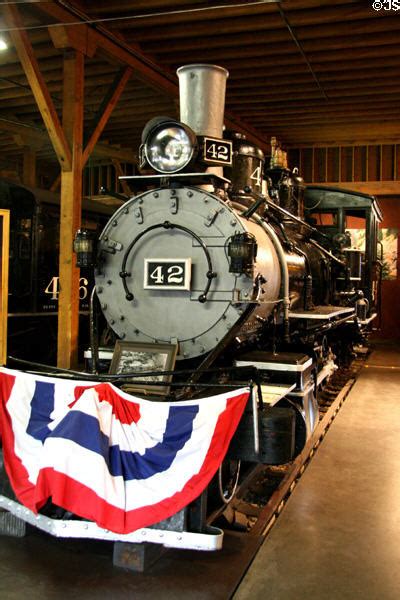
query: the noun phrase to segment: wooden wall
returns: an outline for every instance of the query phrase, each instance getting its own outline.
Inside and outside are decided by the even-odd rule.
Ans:
[[[349,188],[356,189],[375,195],[386,194],[400,194],[400,144],[389,144],[373,145],[303,147],[295,149],[290,149],[288,153],[290,167],[298,166],[300,172],[307,183],[323,183],[335,185],[336,183],[347,184]]]

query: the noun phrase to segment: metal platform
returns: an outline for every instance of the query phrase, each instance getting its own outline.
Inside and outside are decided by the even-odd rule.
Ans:
[[[346,315],[350,316],[351,312],[355,316],[355,311],[354,307],[346,307],[328,305],[316,306],[312,309],[308,311],[300,310],[289,311],[289,318],[296,319],[326,320],[334,319],[334,318]]]

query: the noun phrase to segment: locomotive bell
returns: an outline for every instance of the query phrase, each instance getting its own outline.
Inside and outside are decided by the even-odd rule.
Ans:
[[[230,134],[233,143],[233,162],[232,167],[226,167],[226,175],[231,181],[231,188],[233,196],[246,196],[246,188],[250,188],[253,192],[262,193],[262,184],[264,164],[264,152],[254,144],[248,141],[245,135],[238,132],[234,132]]]

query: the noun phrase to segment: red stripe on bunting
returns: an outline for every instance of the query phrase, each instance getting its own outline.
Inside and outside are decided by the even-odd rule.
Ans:
[[[88,386],[77,386],[74,391],[75,400],[69,404],[69,408],[73,407],[85,391],[92,388],[96,390],[100,402],[104,401],[109,403],[111,405],[113,415],[118,419],[120,423],[130,425],[134,422],[137,423],[140,419],[140,405],[118,395],[109,383],[101,383]]]
[[[7,403],[12,392],[16,377],[12,375],[0,373],[0,400],[1,404],[0,417],[0,432],[2,440],[4,463],[6,471],[15,494],[21,503],[29,508],[34,509],[33,499],[35,487],[29,480],[29,475],[21,461],[15,454],[14,449],[15,445],[15,441],[11,418],[7,409]]]

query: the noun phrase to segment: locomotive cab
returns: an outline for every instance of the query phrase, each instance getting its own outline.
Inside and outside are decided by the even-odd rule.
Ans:
[[[366,319],[375,317],[379,311],[380,299],[380,291],[382,275],[381,270],[382,265],[377,254],[379,224],[382,220],[382,214],[378,203],[375,197],[368,195],[343,189],[309,185],[305,192],[305,209],[306,219],[312,221],[338,251],[342,253],[348,268],[347,278],[353,285],[346,289],[343,284],[345,280],[345,276],[338,277],[338,295],[344,297],[354,291],[359,291],[359,298],[365,298],[367,305]]]

